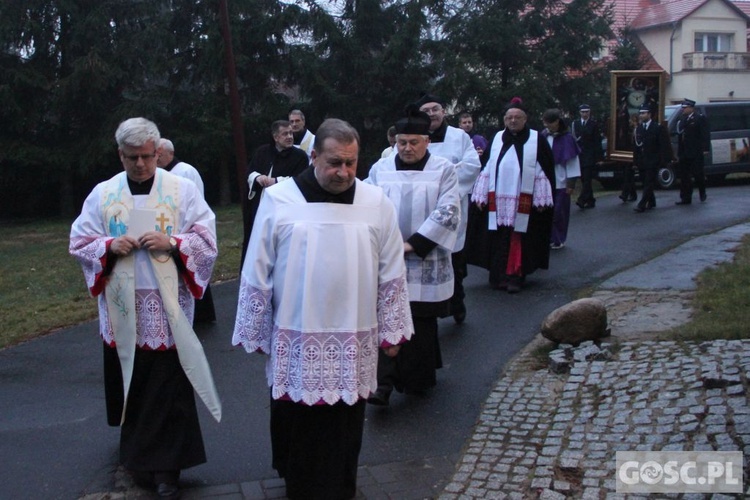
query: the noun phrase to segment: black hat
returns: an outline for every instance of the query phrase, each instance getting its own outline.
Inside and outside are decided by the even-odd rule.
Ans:
[[[647,104],[640,105],[639,112],[645,112],[652,113],[652,111],[651,106]]]
[[[691,100],[686,98],[682,101],[681,106],[682,108],[689,107],[694,107],[696,103],[694,100]]]
[[[524,113],[528,114],[528,108],[523,104],[523,100],[519,97],[513,97],[508,105],[506,106],[505,111],[506,112],[511,109],[521,109]]]
[[[416,104],[407,106],[405,112],[405,117],[400,119],[395,123],[395,127],[398,134],[429,135],[430,122],[431,122],[429,115],[427,113],[420,111],[418,106]],[[439,102],[430,100],[425,102]]]
[[[421,98],[414,103],[418,108],[426,104],[431,102],[435,102],[439,104],[443,107],[445,107],[445,101],[439,97],[431,94],[423,94]]]
[[[579,111],[590,111],[591,108],[590,107],[588,104],[581,104],[579,107]]]

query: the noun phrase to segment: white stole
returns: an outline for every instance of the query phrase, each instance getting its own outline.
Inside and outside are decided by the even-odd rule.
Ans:
[[[221,420],[221,405],[206,357],[201,344],[179,304],[178,297],[179,279],[176,266],[172,261],[173,257],[169,252],[154,251],[149,253],[149,259],[158,283],[159,290],[182,367],[196,392],[217,421]],[[121,426],[125,419],[129,389],[132,378],[136,344],[135,277],[135,258],[133,253],[127,256],[118,258],[106,285],[106,297],[108,310],[122,371],[124,394],[124,399]],[[161,170],[157,169],[153,185],[145,206],[161,211],[154,228],[168,234],[177,233],[179,226],[179,181],[177,177],[163,174]],[[115,237],[123,235],[129,221],[129,213],[134,207],[134,199],[127,186],[127,179],[124,172],[108,181],[103,192],[102,207],[104,214],[118,213],[119,226],[106,225],[107,235]]]
[[[533,202],[533,192],[537,159],[538,143],[538,132],[531,129],[529,138],[523,146],[523,165],[519,167],[518,156],[515,150],[515,146],[511,146],[495,168],[489,168],[489,181],[490,191],[488,195],[489,209],[488,230],[497,230],[498,224],[496,205],[496,193],[504,194],[518,199],[515,221],[513,227],[516,232],[525,233],[528,228],[528,224]],[[520,177],[520,193],[519,190],[519,175]]]

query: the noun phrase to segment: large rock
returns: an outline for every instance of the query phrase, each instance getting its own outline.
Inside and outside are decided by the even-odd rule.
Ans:
[[[586,298],[571,302],[551,312],[542,323],[541,332],[544,337],[559,344],[570,344],[577,347],[581,342],[590,340],[594,341],[608,336],[610,332],[608,325],[606,308],[601,300],[590,298]]]

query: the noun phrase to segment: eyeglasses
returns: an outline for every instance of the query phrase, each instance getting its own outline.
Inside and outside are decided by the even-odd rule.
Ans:
[[[428,114],[434,114],[439,112],[442,110],[442,106],[436,105],[435,106],[428,108],[423,108],[419,110],[423,112],[424,112]]]
[[[156,152],[155,150],[153,154],[147,154],[127,155],[123,155],[123,157],[127,160],[132,163],[137,163],[139,159],[141,159],[145,162],[146,162],[155,158],[156,156]]]

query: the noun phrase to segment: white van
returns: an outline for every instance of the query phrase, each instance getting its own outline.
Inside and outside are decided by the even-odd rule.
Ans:
[[[694,109],[706,116],[710,128],[711,150],[705,161],[704,171],[707,178],[722,178],[729,174],[739,172],[750,172],[750,101],[734,102],[697,103]],[[678,135],[676,129],[676,125],[681,113],[680,105],[665,106],[665,120],[667,121],[674,154],[678,153]],[[657,177],[659,185],[663,188],[671,188],[677,180],[674,163],[669,166],[660,170]]]

